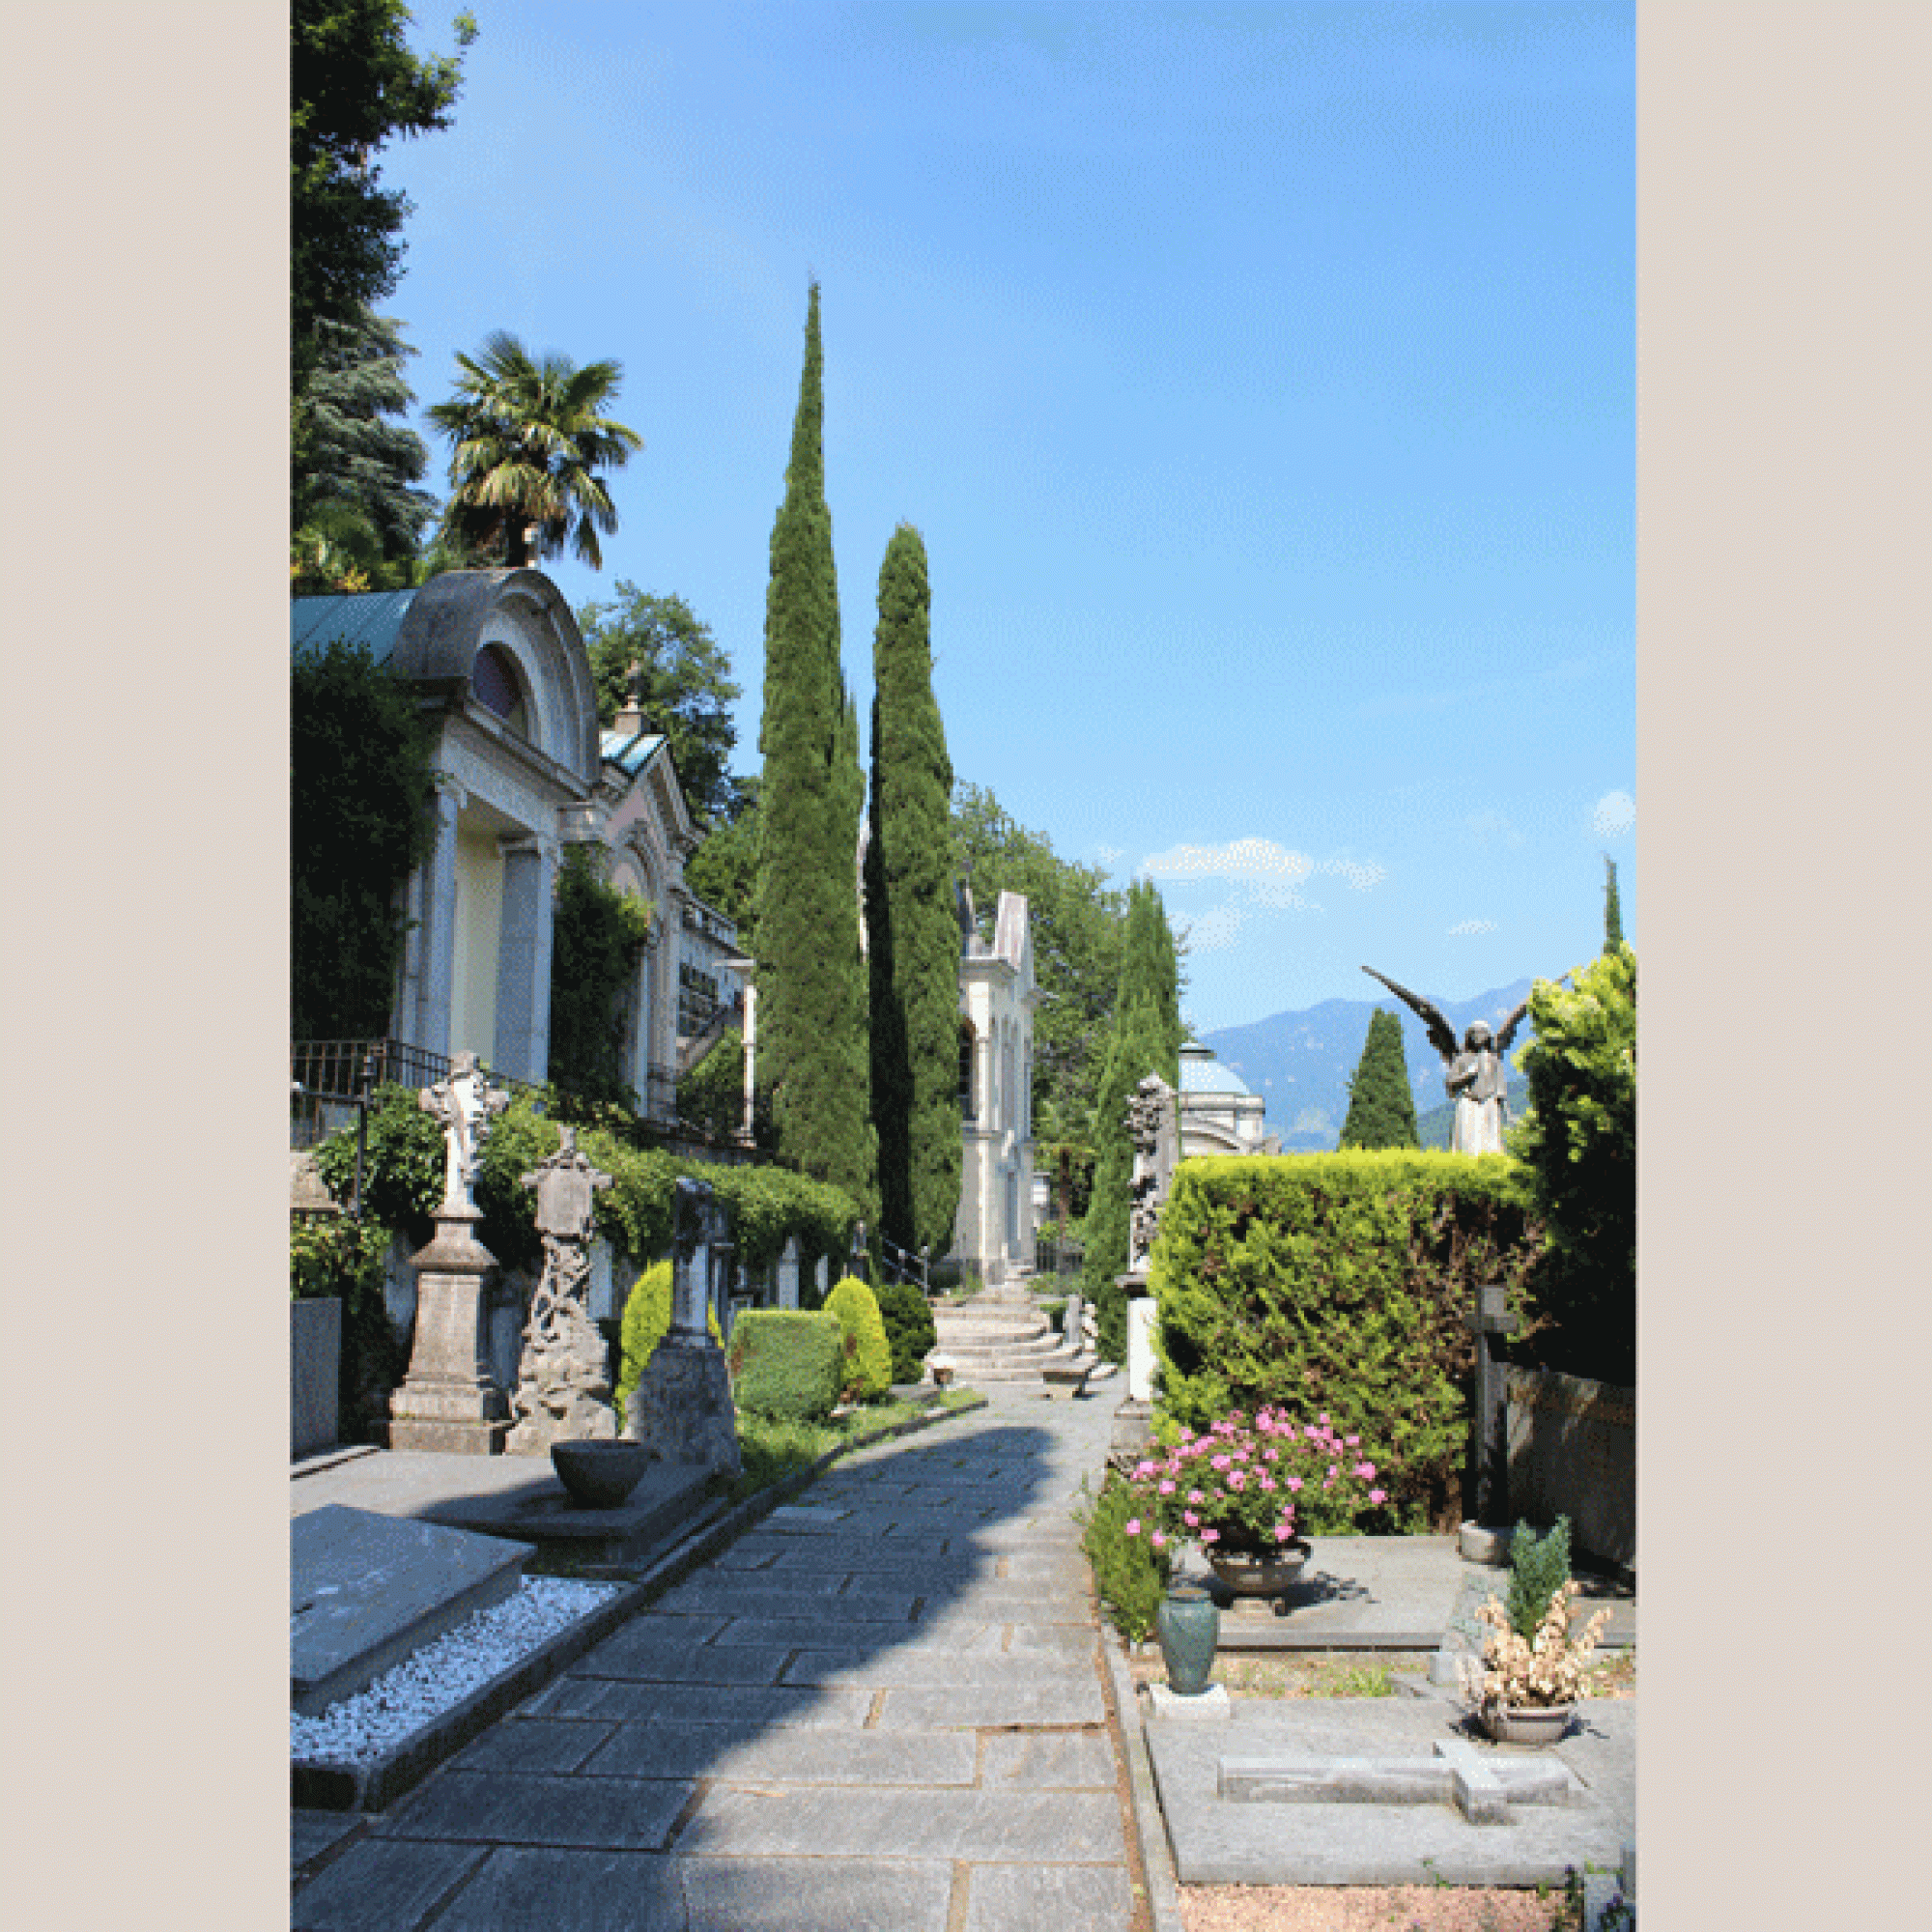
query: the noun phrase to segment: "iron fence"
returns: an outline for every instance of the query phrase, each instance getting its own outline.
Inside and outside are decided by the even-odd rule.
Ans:
[[[1037,1236],[1035,1269],[1036,1276],[1077,1276],[1082,1272],[1085,1257],[1084,1244],[1052,1236]]]

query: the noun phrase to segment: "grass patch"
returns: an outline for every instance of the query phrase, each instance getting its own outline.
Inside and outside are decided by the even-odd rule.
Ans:
[[[886,1435],[908,1420],[936,1411],[949,1412],[978,1405],[980,1398],[968,1390],[943,1390],[937,1403],[889,1402],[872,1404],[819,1423],[764,1417],[741,1411],[737,1418],[737,1434],[743,1467],[736,1479],[714,1475],[707,1486],[707,1494],[737,1503],[806,1471],[826,1455],[842,1448],[853,1448]]]

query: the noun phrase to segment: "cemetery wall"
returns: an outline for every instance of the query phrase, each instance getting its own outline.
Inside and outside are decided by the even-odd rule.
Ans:
[[[1511,1367],[1505,1372],[1510,1516],[1546,1527],[1561,1514],[1571,1519],[1573,1547],[1578,1553],[1634,1572],[1635,1564],[1635,1389],[1537,1369]]]

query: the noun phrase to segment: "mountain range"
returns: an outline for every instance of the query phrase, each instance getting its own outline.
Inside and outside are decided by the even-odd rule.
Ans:
[[[1422,1121],[1424,1144],[1447,1146],[1448,1121],[1441,1057],[1430,1043],[1423,1021],[1385,990],[1379,999],[1331,1000],[1303,1010],[1285,1012],[1250,1024],[1204,1033],[1199,1037],[1222,1065],[1236,1072],[1264,1100],[1269,1130],[1279,1134],[1284,1151],[1334,1151],[1348,1112],[1350,1083],[1359,1066],[1372,1013],[1378,1006],[1395,1013],[1403,1028],[1405,1057],[1419,1117],[1438,1111],[1435,1138]],[[1533,980],[1527,978],[1462,1001],[1446,1000],[1424,988],[1415,989],[1439,1009],[1460,1038],[1470,1022],[1483,1018],[1495,1030],[1527,995]],[[1526,1100],[1525,1083],[1513,1071],[1509,1080],[1509,1117],[1520,1118]],[[1526,1017],[1510,1045],[1513,1061],[1531,1035]]]

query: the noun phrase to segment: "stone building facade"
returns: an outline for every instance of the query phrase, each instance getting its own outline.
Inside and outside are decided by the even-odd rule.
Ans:
[[[992,945],[980,939],[968,892],[960,890],[960,985],[963,1140],[962,1188],[952,1253],[963,1270],[994,1286],[1032,1266],[1035,1219],[1031,1103],[1034,1015],[1041,997],[1035,982],[1029,906],[1025,896],[1006,891],[999,895]]]

